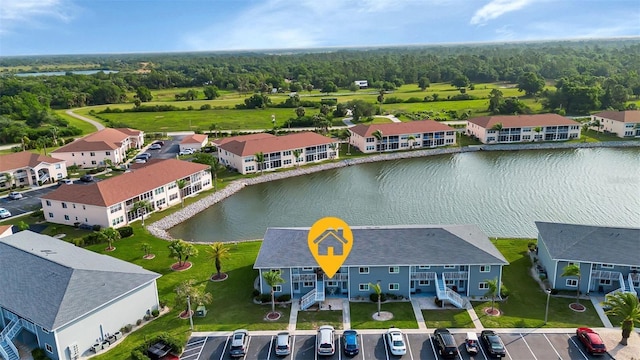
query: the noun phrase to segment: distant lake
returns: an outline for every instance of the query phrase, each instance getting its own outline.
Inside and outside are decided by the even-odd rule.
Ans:
[[[63,76],[67,73],[71,73],[79,75],[90,75],[95,74],[99,72],[103,72],[106,74],[113,73],[117,73],[120,71],[110,70],[80,70],[78,71],[63,71],[45,72],[23,73],[16,73],[15,76],[23,77],[36,76]]]

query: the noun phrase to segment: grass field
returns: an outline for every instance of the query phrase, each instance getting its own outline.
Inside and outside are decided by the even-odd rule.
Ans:
[[[343,329],[343,315],[342,311],[332,310],[330,311],[325,310],[321,311],[302,311],[298,312],[296,329],[303,330],[315,330],[324,325],[330,325],[337,329]]]
[[[418,327],[411,303],[407,302],[386,302],[381,305],[381,311],[387,311],[393,313],[393,319],[386,321],[377,321],[372,318],[373,314],[377,312],[377,304],[368,302],[367,303],[355,302],[350,304],[351,318],[351,325],[353,329],[386,329],[392,326],[404,329],[414,329]]]
[[[427,328],[474,328],[474,325],[468,312],[463,309],[445,309],[441,310],[422,310],[422,312]]]

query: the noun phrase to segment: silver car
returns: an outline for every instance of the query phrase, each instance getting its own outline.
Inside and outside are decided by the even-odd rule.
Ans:
[[[289,333],[287,332],[281,332],[277,334],[275,350],[276,355],[281,356],[285,356],[290,354],[291,352],[291,337]]]
[[[8,194],[9,199],[15,200],[23,198],[23,195],[19,192],[12,192]]]
[[[323,356],[330,356],[334,355],[335,351],[335,346],[334,341],[335,331],[333,327],[329,325],[323,325],[318,330],[316,339],[317,343],[317,354]]]

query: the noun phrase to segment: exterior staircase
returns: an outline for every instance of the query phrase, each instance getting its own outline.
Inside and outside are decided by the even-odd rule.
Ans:
[[[628,291],[632,293],[637,296],[637,293],[634,286],[634,276],[632,275],[636,275],[637,277],[637,274],[628,273],[628,283],[627,285],[629,289]]]
[[[317,279],[315,289],[313,289],[302,297],[300,305],[301,310],[305,310],[317,302],[325,300],[325,296],[324,279]]]
[[[435,277],[436,285],[436,294],[438,299],[442,301],[447,301],[458,308],[465,308],[465,300],[457,293],[444,285],[446,284],[444,274],[442,274],[441,278]]]
[[[22,328],[21,322],[17,319],[15,319],[10,322],[0,334],[0,354],[4,359],[9,360],[20,360],[19,353],[12,341]]]

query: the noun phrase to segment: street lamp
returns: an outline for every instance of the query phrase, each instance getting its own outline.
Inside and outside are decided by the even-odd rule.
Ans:
[[[547,324],[548,316],[549,303],[551,291],[551,289],[545,289],[545,291],[547,294],[546,306],[545,311],[544,325],[546,325]]]
[[[187,296],[188,313],[189,315],[190,325],[190,329],[193,330],[193,322],[191,309],[190,296]]]

